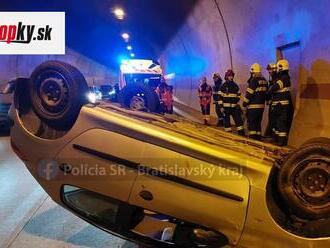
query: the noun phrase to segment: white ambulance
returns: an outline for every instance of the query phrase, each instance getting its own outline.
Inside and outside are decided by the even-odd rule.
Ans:
[[[155,91],[158,85],[160,84],[163,72],[161,67],[158,62],[152,60],[134,59],[129,60],[123,60],[120,67],[120,81],[119,85],[120,89],[119,97],[119,101],[123,107],[129,108],[135,110],[145,111],[150,112],[158,112],[159,107],[160,103],[159,98]]]

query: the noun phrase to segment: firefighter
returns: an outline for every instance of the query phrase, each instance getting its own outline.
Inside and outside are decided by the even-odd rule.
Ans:
[[[200,85],[198,89],[198,95],[200,100],[201,110],[203,115],[204,125],[209,125],[210,117],[210,107],[212,95],[212,88],[211,86],[207,84],[207,78],[205,77],[204,76],[201,80]]]
[[[224,126],[223,125],[223,114],[221,110],[220,97],[220,91],[222,84],[222,79],[219,73],[214,73],[213,76],[214,83],[213,92],[213,98],[215,106],[216,113],[218,118],[217,126],[220,127]]]
[[[267,103],[269,106],[268,119],[268,123],[265,135],[266,137],[270,138],[274,137],[274,131],[273,133],[274,123],[274,116],[272,112],[272,110],[273,110],[271,106],[272,100],[272,95],[267,94]],[[269,74],[268,89],[269,89],[276,83],[277,73],[277,65],[274,63],[269,63],[267,66],[267,70]]]
[[[173,96],[173,87],[168,85],[166,82],[165,78],[162,77],[161,81],[157,88],[156,89],[156,93],[158,94],[160,101],[161,112],[164,114],[166,113],[173,114],[173,101],[174,103]]]
[[[277,81],[270,88],[268,94],[272,96],[272,102],[271,104],[274,123],[275,142],[280,146],[284,146],[287,145],[290,126],[290,122],[292,110],[293,109],[291,95],[291,81],[289,73],[289,64],[287,60],[282,59],[278,61],[277,66]]]
[[[220,91],[220,107],[223,108],[224,118],[224,123],[225,131],[230,132],[232,131],[230,121],[230,117],[232,117],[234,121],[239,135],[245,135],[244,131],[242,115],[241,109],[238,103],[240,100],[241,93],[238,85],[234,82],[234,78],[235,74],[232,70],[228,70],[225,75],[225,81],[222,85]]]
[[[251,75],[250,79],[248,81],[248,87],[244,99],[243,103],[243,107],[247,109],[246,114],[248,123],[249,137],[256,140],[261,140],[261,127],[264,109],[265,108],[266,96],[268,87],[268,83],[266,79],[262,76],[261,67],[259,64],[255,63],[251,67],[250,71]]]

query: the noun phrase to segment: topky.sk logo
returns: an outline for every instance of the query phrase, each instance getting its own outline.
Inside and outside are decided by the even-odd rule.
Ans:
[[[48,55],[54,55],[65,54],[65,12],[0,12],[0,54],[24,54],[35,55],[39,54]]]

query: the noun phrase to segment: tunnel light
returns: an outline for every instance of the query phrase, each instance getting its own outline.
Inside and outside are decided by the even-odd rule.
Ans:
[[[121,35],[123,39],[124,39],[127,43],[130,38],[130,35],[127,33],[122,33],[122,35]]]
[[[132,53],[129,55],[133,58],[136,56],[134,55],[136,54]]]
[[[132,46],[128,45],[127,48],[128,51],[132,51],[133,50]]]
[[[125,18],[126,14],[123,8],[117,7],[115,8],[114,8],[112,12],[113,12],[114,15],[117,19],[122,20]]]

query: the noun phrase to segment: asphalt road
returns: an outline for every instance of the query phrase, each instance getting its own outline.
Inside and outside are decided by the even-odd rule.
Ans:
[[[0,248],[36,248],[40,247],[55,248],[91,247],[96,248],[110,247],[113,248],[136,248],[136,246],[100,230],[90,225],[84,221],[78,218],[52,201],[30,174],[24,165],[12,151],[10,145],[8,137],[0,137],[0,237]]]

